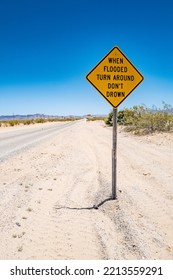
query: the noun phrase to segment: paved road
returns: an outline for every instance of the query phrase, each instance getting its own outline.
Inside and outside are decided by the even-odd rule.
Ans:
[[[75,125],[80,121],[73,121],[75,122],[71,122],[65,123],[67,122],[59,123],[46,123],[39,126],[35,125],[30,127],[14,127],[9,130],[0,131],[0,161],[1,161],[7,158],[15,153],[20,151],[21,150],[28,148],[33,145],[37,144],[56,135],[63,130]]]

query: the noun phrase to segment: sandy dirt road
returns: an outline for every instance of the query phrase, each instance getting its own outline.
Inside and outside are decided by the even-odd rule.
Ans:
[[[0,259],[83,259],[87,260],[96,259],[173,259],[173,134],[161,134],[138,137],[123,132],[119,128],[118,135],[118,200],[111,201],[111,163],[112,129],[105,126],[103,122],[87,122],[83,120],[54,136],[40,144],[19,152],[0,163]]]

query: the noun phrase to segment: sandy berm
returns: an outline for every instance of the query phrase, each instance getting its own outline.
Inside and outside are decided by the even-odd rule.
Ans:
[[[98,259],[173,259],[173,135],[168,133],[145,136],[135,136],[124,132],[118,127],[117,176],[118,200],[111,200],[111,172],[112,128],[106,127],[103,121],[91,122],[82,120],[44,141],[25,150],[21,150],[0,162],[0,259],[83,259],[87,260]],[[11,127],[9,131],[20,128]],[[1,132],[6,129],[0,128]]]

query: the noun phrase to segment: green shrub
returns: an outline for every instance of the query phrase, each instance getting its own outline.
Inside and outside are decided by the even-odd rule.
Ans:
[[[96,121],[101,120],[105,121],[105,117],[101,117],[97,116],[99,117],[96,116],[94,117],[90,117],[88,118],[87,116],[87,121]]]
[[[35,123],[45,123],[46,121],[46,119],[42,118],[37,118],[35,121]]]
[[[35,123],[33,119],[28,120],[30,119],[28,119],[21,122],[25,125],[35,124],[33,123]]]
[[[10,120],[6,122],[9,123],[10,126],[15,126],[20,124],[20,121],[18,120]]]
[[[152,110],[144,106],[133,106],[132,108],[128,109],[121,110],[118,112],[117,121],[118,124],[125,126],[125,130],[129,132],[129,131],[133,131],[135,134],[139,134],[150,133],[157,131],[159,132],[164,131],[172,131],[173,129],[173,115],[173,111],[171,105],[165,104],[164,102],[164,106],[163,109],[158,109]],[[106,124],[108,125],[112,125],[113,123],[113,112],[111,112],[106,120]]]
[[[106,125],[112,126],[113,124],[113,111],[111,111],[105,121]]]

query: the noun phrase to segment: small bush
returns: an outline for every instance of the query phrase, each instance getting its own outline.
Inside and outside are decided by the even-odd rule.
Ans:
[[[8,122],[10,126],[15,126],[20,124],[21,123],[17,120],[11,120]]]
[[[112,126],[113,124],[113,111],[111,111],[105,121],[106,125]]]
[[[46,121],[46,119],[42,118],[37,118],[35,121],[35,123],[45,123]]]
[[[150,133],[158,131],[158,132],[171,131],[173,130],[173,108],[169,105],[164,103],[164,105],[163,109],[157,109],[153,110],[148,108],[144,106],[133,106],[133,107],[129,109],[119,110],[117,120],[118,124],[125,126],[125,130],[129,132],[131,131],[135,133],[136,134],[143,134]],[[112,126],[113,122],[113,112],[111,112],[108,116],[107,121],[106,119],[106,124]]]
[[[24,120],[22,123],[25,125],[35,124],[33,123],[35,123],[33,119],[29,120],[28,118],[28,120]]]
[[[100,120],[105,121],[105,117],[87,117],[87,121],[96,121]]]

